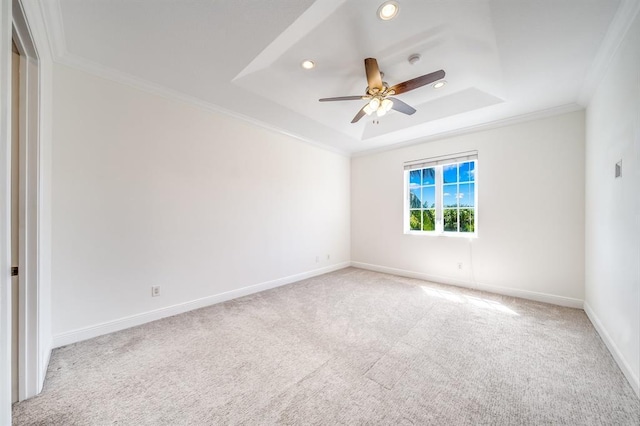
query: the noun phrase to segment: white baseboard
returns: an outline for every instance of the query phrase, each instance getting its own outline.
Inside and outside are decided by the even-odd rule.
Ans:
[[[584,310],[596,330],[607,347],[626,378],[638,397],[640,398],[640,381],[638,376],[634,374],[629,365],[613,340],[600,320],[587,302],[585,300],[584,305]]]
[[[40,376],[38,381],[38,385],[37,394],[39,394],[43,389],[44,383],[46,378],[46,374],[48,369],[52,350],[50,346],[49,348],[46,349],[45,354],[42,365],[40,365]]]
[[[350,266],[350,262],[342,262],[337,264],[265,282],[222,293],[150,311],[137,314],[107,322],[62,333],[53,336],[52,348],[56,348],[81,341],[129,328],[153,321],[223,302],[288,284],[348,267]]]
[[[561,296],[518,289],[478,283],[446,277],[428,274],[383,266],[351,261],[351,266],[358,268],[400,276],[462,287],[515,297],[562,306],[581,309],[583,308],[583,300]]]

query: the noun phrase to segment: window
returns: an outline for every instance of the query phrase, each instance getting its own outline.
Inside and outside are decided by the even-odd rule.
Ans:
[[[405,205],[405,233],[419,233],[453,235],[476,235],[477,229],[477,153],[473,152],[454,156],[423,160],[405,165],[406,198]]]

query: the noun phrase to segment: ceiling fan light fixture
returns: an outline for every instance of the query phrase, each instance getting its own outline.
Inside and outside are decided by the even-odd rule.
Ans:
[[[379,108],[380,109],[384,109],[385,113],[389,111],[393,106],[393,101],[392,101],[389,99],[384,99],[381,104]]]
[[[381,107],[376,111],[377,116],[380,117],[384,116],[387,112],[387,110],[385,108]]]
[[[399,4],[395,1],[386,1],[379,7],[377,12],[378,16],[381,20],[385,20],[385,21],[393,19],[398,13],[399,9]]]
[[[379,101],[381,100],[376,97],[375,97],[369,102],[368,106],[372,109],[370,110],[375,111],[379,108],[381,102]]]
[[[375,111],[367,103],[363,109],[364,112],[369,116]]]
[[[304,60],[301,64],[302,68],[308,70],[312,69],[316,66],[315,65],[314,61],[310,60]]]

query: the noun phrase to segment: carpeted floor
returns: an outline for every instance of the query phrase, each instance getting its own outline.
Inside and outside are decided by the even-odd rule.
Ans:
[[[496,425],[639,425],[640,403],[583,311],[349,268],[304,281],[54,350],[43,394],[12,407],[15,425],[170,425],[267,424]]]

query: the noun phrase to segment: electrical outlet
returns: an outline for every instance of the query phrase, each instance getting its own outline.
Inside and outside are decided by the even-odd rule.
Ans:
[[[151,287],[151,293],[152,297],[155,297],[160,296],[160,286],[158,285],[156,285]]]
[[[463,268],[463,264],[464,263],[461,262],[457,263],[457,266],[459,270],[462,270]]]

